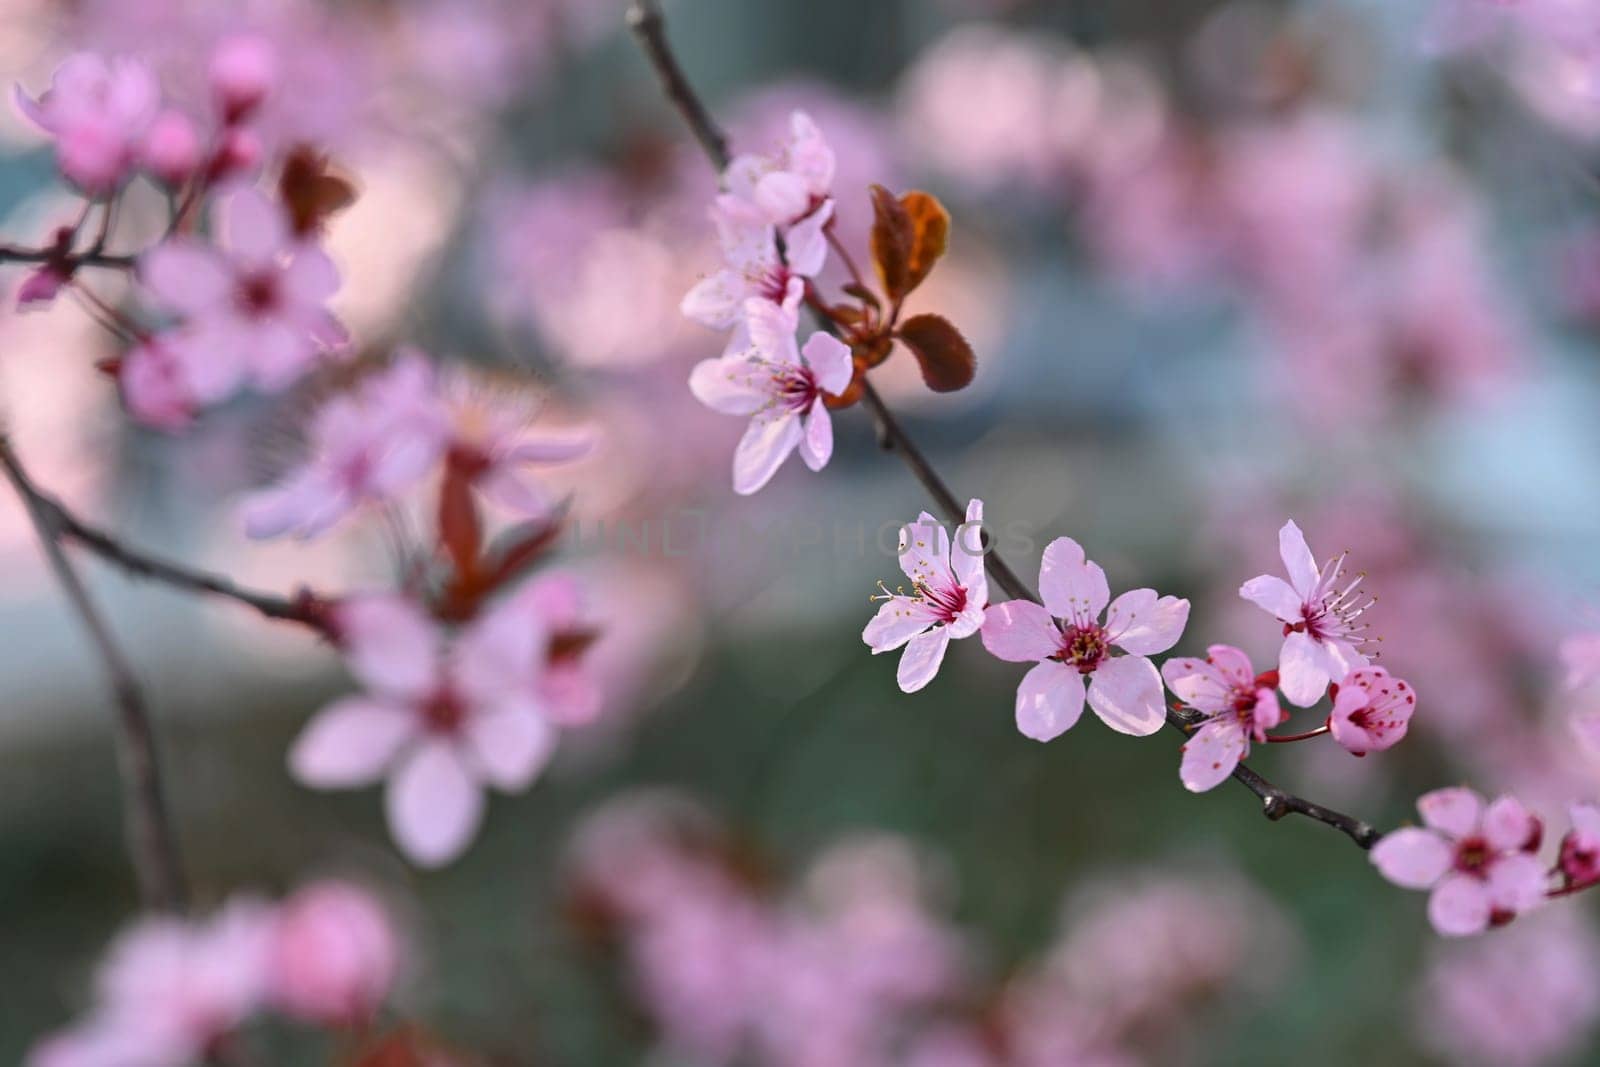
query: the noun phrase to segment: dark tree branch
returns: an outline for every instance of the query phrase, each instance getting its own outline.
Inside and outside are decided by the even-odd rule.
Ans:
[[[664,93],[679,113],[720,175],[730,158],[726,140],[686,76],[671,49],[657,0],[633,0],[628,12],[628,24],[656,72]],[[964,506],[909,437],[869,380],[862,378],[862,399],[873,418],[881,446],[896,451],[950,522],[961,523],[965,517]],[[1241,763],[1232,776],[1261,800],[1263,814],[1273,822],[1295,813],[1336,828],[1363,849],[1369,849],[1382,835],[1365,822],[1283,790]],[[986,557],[987,568],[997,585],[1014,597],[1036,601],[1040,599],[993,550]],[[1168,715],[1169,724],[1187,735],[1187,722],[1175,713]]]
[[[18,461],[8,443],[0,439],[0,463],[4,463],[10,480],[32,512],[42,517],[57,541],[71,540],[131,575],[183,590],[224,598],[247,606],[265,618],[301,624],[324,634],[328,633],[327,601],[307,591],[288,598],[243,588],[225,577],[193,569],[149,555],[125,545],[110,534],[85,523],[54,498],[37,487]]]
[[[0,264],[9,263],[42,264],[59,262],[74,269],[81,267],[93,267],[124,271],[132,270],[136,264],[136,258],[130,255],[111,254],[95,247],[84,252],[63,254],[53,248],[31,248],[9,245],[0,245]]]
[[[59,509],[51,510],[33,489],[8,440],[0,435],[0,465],[21,497],[57,580],[95,648],[108,678],[117,712],[117,752],[126,794],[129,845],[144,905],[156,910],[181,911],[186,901],[185,883],[162,787],[155,739],[148,710],[135,674],[60,544],[67,531],[61,526]]]

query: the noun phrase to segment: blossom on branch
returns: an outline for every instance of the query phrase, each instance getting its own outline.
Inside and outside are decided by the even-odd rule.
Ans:
[[[1266,732],[1289,718],[1277,701],[1276,678],[1272,673],[1256,675],[1247,655],[1238,648],[1221,644],[1208,647],[1206,659],[1178,657],[1166,661],[1160,671],[1169,688],[1189,707],[1207,716],[1183,746],[1180,779],[1191,792],[1205,792],[1226,779],[1249,752],[1251,741],[1265,742]]]
[[[18,85],[14,91],[15,105],[28,120],[55,139],[57,164],[63,176],[93,197],[109,194],[131,175],[141,156],[143,139],[155,119],[160,105],[160,87],[154,74],[144,62],[126,57],[105,58],[91,53],[78,53],[67,58],[55,71],[50,88],[36,100],[26,95]]]
[[[542,771],[554,748],[556,733],[537,692],[550,637],[541,619],[515,599],[485,614],[451,639],[415,605],[396,595],[373,594],[347,600],[334,611],[335,630],[349,666],[367,692],[339,700],[323,709],[301,733],[290,752],[289,765],[297,780],[316,789],[357,788],[387,779],[386,810],[390,830],[402,852],[419,866],[445,866],[467,849],[483,818],[485,785],[510,793],[524,791]]]
[[[1190,606],[1186,599],[1159,595],[1147,588],[1128,591],[1112,602],[1105,574],[1072,538],[1054,539],[1045,549],[1039,577],[1043,605],[1026,600],[1014,600],[990,607],[981,627],[984,646],[996,657],[1012,662],[1037,662],[1019,685],[1015,707],[1018,729],[1027,737],[1048,742],[1075,725],[1086,701],[1107,726],[1129,735],[1148,736],[1165,724],[1161,677],[1148,656],[1171,649],[1186,627]]]
[[[1299,527],[1291,520],[1279,531],[1280,554],[1290,581],[1271,575],[1260,575],[1240,587],[1240,596],[1275,615],[1284,625],[1284,639],[1279,660],[1280,689],[1292,704],[1306,708],[1322,697],[1331,682],[1341,679],[1370,661],[1362,649],[1370,639],[1366,635],[1367,623],[1357,621],[1374,600],[1365,597],[1359,586],[1364,574],[1342,585],[1345,576],[1343,555],[1330,559],[1320,570]]]
[[[691,374],[690,385],[697,399],[714,410],[727,414],[751,416],[750,424],[735,451],[733,466],[734,491],[748,496],[764,487],[791,452],[797,449],[810,470],[820,471],[831,458],[834,436],[824,396],[840,394],[850,382],[854,369],[849,348],[837,339],[819,330],[801,348],[796,344],[797,311],[762,300],[747,300],[747,317],[752,345],[748,352],[701,361]]]
[[[1449,937],[1478,934],[1492,925],[1502,925],[1539,905],[1545,896],[1545,868],[1533,854],[1542,839],[1542,822],[1513,797],[1503,796],[1486,806],[1478,793],[1466,788],[1446,788],[1427,793],[1416,802],[1425,826],[1398,829],[1381,838],[1372,850],[1372,861],[1386,879],[1405,888],[1431,890],[1428,914],[1435,929]]]
[[[938,671],[950,640],[969,637],[983,625],[988,589],[981,526],[983,502],[975,498],[969,502],[965,523],[957,528],[953,539],[935,517],[924,511],[915,524],[901,528],[898,563],[912,583],[910,592],[881,593],[883,604],[863,632],[863,639],[874,655],[904,647],[897,673],[898,686],[906,693],[916,692],[928,684]]]
[[[1416,702],[1415,692],[1409,684],[1380,667],[1363,667],[1353,671],[1335,686],[1333,711],[1327,721],[1334,739],[1354,755],[1363,756],[1369,752],[1390,749],[1405,736]]]

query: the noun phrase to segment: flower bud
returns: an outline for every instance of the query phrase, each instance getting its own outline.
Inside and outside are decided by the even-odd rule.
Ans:
[[[348,883],[325,882],[305,887],[285,902],[280,915],[272,970],[274,999],[286,1013],[303,1020],[327,1024],[355,1024],[370,1017],[387,995],[399,970],[400,946],[388,916],[381,904],[369,892]]]
[[[250,34],[239,34],[225,39],[218,45],[211,58],[209,76],[211,88],[226,121],[230,125],[239,122],[258,106],[275,88],[278,75],[278,63],[274,46],[265,38]]]
[[[180,187],[193,176],[201,161],[201,144],[194,125],[187,116],[178,111],[168,110],[159,115],[146,133],[141,150],[142,163],[152,176],[169,187]]]

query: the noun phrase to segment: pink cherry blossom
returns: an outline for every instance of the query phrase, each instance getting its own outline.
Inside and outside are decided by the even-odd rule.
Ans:
[[[773,155],[741,154],[731,162],[724,176],[725,185],[731,193],[759,207],[771,223],[787,229],[825,209],[831,213],[831,189],[836,166],[835,155],[813,120],[804,111],[791,113],[787,139]]]
[[[699,281],[683,300],[680,311],[691,320],[714,329],[733,329],[725,355],[733,355],[747,348],[751,340],[745,317],[752,300],[768,301],[794,312],[803,296],[806,280],[815,276],[824,265],[827,249],[823,229],[832,219],[833,206],[831,200],[786,233],[783,255],[779,253],[776,227],[757,206],[732,195],[719,196],[711,212],[726,262],[724,269]]]
[[[484,498],[522,519],[546,519],[557,504],[543,488],[528,476],[527,467],[573,462],[591,452],[594,442],[592,433],[583,428],[537,435],[528,432],[539,407],[524,394],[487,386],[474,377],[460,370],[442,375],[439,386],[445,414],[448,459],[469,476],[473,486]]]
[[[1322,697],[1330,683],[1369,663],[1361,649],[1366,640],[1366,624],[1357,621],[1372,602],[1359,589],[1362,574],[1345,584],[1344,556],[1335,557],[1319,569],[1299,527],[1291,520],[1279,531],[1280,554],[1290,581],[1266,574],[1249,580],[1239,589],[1242,597],[1276,616],[1284,625],[1284,640],[1279,659],[1280,688],[1292,704],[1308,707]]]
[[[798,324],[797,310],[760,299],[751,299],[746,311],[753,346],[748,352],[701,361],[691,373],[690,386],[697,400],[724,414],[752,416],[749,426],[734,454],[733,482],[736,493],[750,495],[764,487],[791,452],[797,448],[810,470],[820,471],[831,458],[833,443],[831,420],[824,397],[843,393],[854,372],[849,346],[818,330],[800,349],[795,334]]]
[[[388,995],[400,966],[400,942],[383,905],[369,892],[348,882],[323,882],[303,887],[282,904],[274,936],[270,971],[272,1001],[288,1015],[308,1021],[340,1025],[365,1025]]]
[[[556,731],[539,702],[536,685],[546,656],[547,635],[540,621],[514,600],[483,615],[450,642],[414,604],[394,595],[375,594],[345,600],[335,611],[335,627],[349,666],[367,692],[340,700],[323,709],[302,732],[290,752],[289,765],[296,778],[308,786],[327,789],[362,787],[387,777],[386,808],[390,830],[401,850],[417,865],[437,868],[457,858],[471,841],[482,818],[484,784],[512,794],[528,788],[553,751]]]
[[[148,172],[158,180],[175,190],[194,176],[202,162],[202,145],[194,123],[182,112],[169,109],[157,116],[149,128],[141,146],[141,163]]]
[[[124,354],[118,368],[118,380],[124,405],[131,416],[142,425],[170,432],[181,430],[191,424],[200,405],[192,380],[189,355],[192,351],[176,333],[150,337]]]
[[[1382,667],[1365,667],[1354,670],[1340,682],[1328,723],[1333,736],[1338,743],[1357,756],[1390,748],[1405,736],[1416,702],[1415,692],[1407,682],[1394,677]]]
[[[1076,724],[1086,701],[1104,723],[1117,731],[1137,736],[1153,735],[1165,723],[1161,677],[1148,657],[1173,647],[1187,623],[1190,605],[1186,599],[1159,596],[1147,587],[1126,592],[1112,602],[1104,570],[1086,558],[1082,547],[1071,538],[1057,538],[1046,547],[1039,576],[1043,605],[1025,600],[1014,600],[989,608],[982,625],[983,644],[995,657],[1012,662],[1036,662],[1017,689],[1016,726],[1027,737],[1048,742]],[[1114,647],[1127,655],[1113,655]]]
[[[91,195],[104,195],[129,177],[139,157],[141,141],[160,107],[160,89],[154,74],[142,61],[124,57],[106,58],[87,52],[69,56],[55,71],[50,88],[36,102],[17,88],[14,95],[17,106],[30,121],[55,138],[57,163],[63,175]]]
[[[937,672],[951,640],[969,637],[983,626],[988,593],[981,528],[983,501],[970,500],[965,523],[958,527],[953,540],[938,520],[924,511],[916,524],[901,528],[898,559],[902,570],[912,583],[910,593],[881,594],[884,603],[863,631],[863,639],[874,655],[904,647],[896,677],[902,692],[913,693],[927,685]]]
[[[292,234],[285,211],[256,189],[241,189],[219,200],[215,213],[220,237],[216,246],[182,235],[164,242],[141,257],[139,277],[159,302],[180,315],[209,348],[220,380],[249,381],[263,390],[276,391],[288,386],[314,365],[323,352],[344,342],[343,330],[323,306],[339,287],[338,271],[326,254],[313,244]]]
[[[1169,687],[1187,706],[1207,715],[1205,720],[1184,745],[1179,778],[1191,792],[1205,792],[1225,780],[1248,754],[1251,741],[1265,742],[1266,731],[1279,725],[1289,717],[1280,707],[1272,678],[1256,675],[1246,654],[1233,646],[1210,645],[1206,659],[1179,657],[1165,661],[1160,672]]]
[[[1571,828],[1561,841],[1558,866],[1568,886],[1587,886],[1600,881],[1600,806],[1586,803],[1573,804],[1569,810]]]
[[[1435,929],[1448,937],[1478,934],[1492,925],[1501,925],[1538,906],[1545,896],[1545,869],[1534,855],[1542,836],[1542,823],[1515,799],[1505,795],[1486,806],[1478,794],[1466,788],[1445,788],[1423,795],[1416,804],[1426,826],[1402,828],[1383,837],[1372,850],[1372,861],[1386,879],[1405,888],[1431,890],[1428,915]]]
[[[268,538],[290,533],[306,539],[321,534],[361,504],[394,501],[437,465],[447,448],[449,431],[446,413],[438,397],[434,371],[426,357],[413,349],[402,352],[390,367],[365,379],[349,392],[335,396],[316,412],[310,427],[311,459],[276,486],[250,496],[242,509],[246,532],[253,538]]]
[[[561,726],[580,726],[594,721],[601,711],[604,691],[586,650],[581,647],[598,628],[586,607],[583,586],[574,575],[563,573],[545,573],[529,579],[514,596],[541,620],[551,633],[550,655],[537,686],[539,698],[551,720]]]
[[[208,72],[210,87],[226,123],[235,123],[256,109],[274,89],[279,77],[279,64],[275,47],[270,40],[255,34],[237,34],[219,42],[212,54]]]

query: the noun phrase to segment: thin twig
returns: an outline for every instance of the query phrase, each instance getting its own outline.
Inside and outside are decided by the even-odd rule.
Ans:
[[[36,486],[18,462],[9,445],[0,440],[0,461],[6,465],[9,478],[32,511],[42,515],[58,536],[75,542],[133,576],[149,579],[175,588],[225,598],[247,606],[266,618],[301,624],[322,633],[330,632],[326,600],[306,590],[290,598],[243,588],[228,578],[194,569],[150,555],[126,545],[108,533],[81,520],[57,500]]]
[[[129,845],[144,905],[155,910],[178,911],[185,907],[186,889],[161,782],[157,752],[150,716],[135,674],[60,544],[67,533],[60,522],[61,511],[47,507],[32,487],[8,440],[0,435],[0,464],[21,498],[61,588],[96,649],[108,679],[117,711],[117,752],[126,794]]]
[[[137,264],[134,256],[109,253],[92,249],[81,253],[68,253],[64,256],[53,248],[31,248],[12,245],[0,245],[0,263],[34,263],[41,264],[60,261],[75,269],[79,267],[94,267],[124,271],[131,270]]]
[[[666,96],[679,113],[720,175],[730,158],[726,140],[682,70],[667,39],[664,21],[656,0],[633,0],[628,12],[628,23],[658,77]],[[874,420],[881,446],[896,451],[951,523],[963,523],[966,509],[904,430],[869,380],[862,378],[862,398]],[[1295,813],[1338,829],[1363,849],[1369,849],[1382,835],[1366,822],[1285,791],[1241,763],[1232,776],[1261,800],[1263,813],[1273,822]],[[1040,599],[993,550],[986,557],[987,570],[1001,588],[1014,597],[1036,601]],[[1174,713],[1168,715],[1168,723],[1187,735],[1186,720]]]
[[[663,92],[684,119],[707,157],[720,175],[728,166],[731,160],[726,138],[689,82],[669,44],[658,0],[634,0],[627,13],[627,24],[649,59],[660,80]]]

